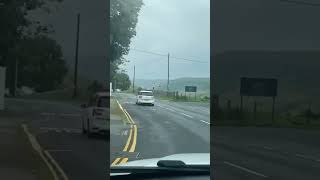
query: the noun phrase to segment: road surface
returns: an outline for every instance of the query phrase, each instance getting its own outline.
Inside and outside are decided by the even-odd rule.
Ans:
[[[286,179],[295,180],[307,179],[310,180],[317,180],[320,176],[320,132],[293,129],[279,128],[243,127],[218,127],[212,126],[211,154],[214,170],[214,179],[235,180],[261,180],[265,179],[280,180]]]
[[[107,169],[109,166],[109,142],[103,137],[98,137],[89,139],[84,135],[81,134],[81,122],[80,115],[81,111],[80,106],[76,106],[64,103],[35,100],[13,99],[6,99],[6,104],[9,111],[14,113],[26,121],[29,129],[33,133],[40,144],[45,151],[49,152],[54,159],[65,173],[69,180],[79,180],[98,179],[104,180],[108,177]]]
[[[118,93],[114,93],[113,95],[127,112],[134,122],[137,129],[133,128],[132,142],[129,142],[129,150],[125,151],[125,147],[130,136],[130,127],[126,126],[122,128],[118,128],[119,124],[115,124],[111,120],[111,139],[110,160],[114,163],[117,159],[120,163],[124,158],[128,161],[151,158],[161,157],[173,154],[182,153],[210,153],[210,119],[209,104],[187,103],[175,103],[167,101],[156,100],[155,106],[143,106],[135,104],[135,96],[130,94]],[[131,146],[135,146],[132,151],[130,153]],[[136,131],[136,138],[134,135]],[[113,130],[118,129],[118,131]]]

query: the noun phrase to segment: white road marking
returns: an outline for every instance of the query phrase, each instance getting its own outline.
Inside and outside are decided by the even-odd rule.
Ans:
[[[57,114],[55,113],[48,113],[44,112],[46,113],[40,113],[40,115],[49,116],[53,116]]]
[[[210,122],[209,122],[202,120],[198,120],[202,122],[210,125]]]
[[[267,176],[263,174],[257,172],[249,169],[247,168],[242,167],[229,162],[224,161],[224,163],[228,165],[242,170],[255,175],[265,178],[267,178]]]
[[[295,154],[296,156],[302,158],[311,160],[315,161],[320,162],[320,159],[318,159],[314,157],[304,155],[300,154]]]
[[[189,115],[184,113],[180,113],[180,114],[190,118],[194,118],[193,117]]]
[[[82,115],[78,114],[67,114],[63,113],[58,115],[62,116],[73,117],[80,117]]]
[[[265,146],[263,146],[263,148],[269,150],[273,150],[274,148],[269,147]]]
[[[166,109],[173,112],[177,112],[175,110],[168,108],[164,108]]]
[[[126,131],[122,131],[122,135],[126,135],[125,136],[128,134],[128,130],[124,130]]]
[[[67,149],[48,149],[45,151],[52,152],[70,152],[73,150]]]

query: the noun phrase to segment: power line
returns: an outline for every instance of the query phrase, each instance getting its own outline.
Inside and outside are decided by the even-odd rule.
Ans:
[[[163,56],[167,56],[167,54],[162,54],[149,51],[136,49],[130,49],[132,50],[145,53],[156,55]]]
[[[293,0],[280,0],[278,1],[284,2],[296,4],[301,5],[316,6],[320,6],[320,3],[316,3],[303,1]]]
[[[180,60],[192,62],[201,63],[207,63],[209,62],[195,60],[191,59],[184,58],[178,57],[170,56],[170,58]],[[132,50],[145,53],[150,54],[161,56],[167,56],[167,54],[163,54],[150,51],[145,50],[135,49],[132,48],[131,50]]]

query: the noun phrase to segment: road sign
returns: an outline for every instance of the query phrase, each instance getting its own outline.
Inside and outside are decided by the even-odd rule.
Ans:
[[[185,92],[197,92],[197,87],[195,86],[185,86]]]
[[[243,96],[256,96],[273,97],[277,96],[277,79],[256,78],[249,78],[243,77],[241,78],[240,95]]]

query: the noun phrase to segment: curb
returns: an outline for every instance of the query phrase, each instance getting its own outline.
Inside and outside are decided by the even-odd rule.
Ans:
[[[36,139],[34,135],[31,134],[26,124],[22,124],[22,127],[30,142],[34,150],[39,153],[39,155],[45,163],[49,169],[52,174],[52,175],[54,178],[54,180],[69,180],[68,178],[62,169],[54,159],[48,151],[44,150],[43,149]]]

